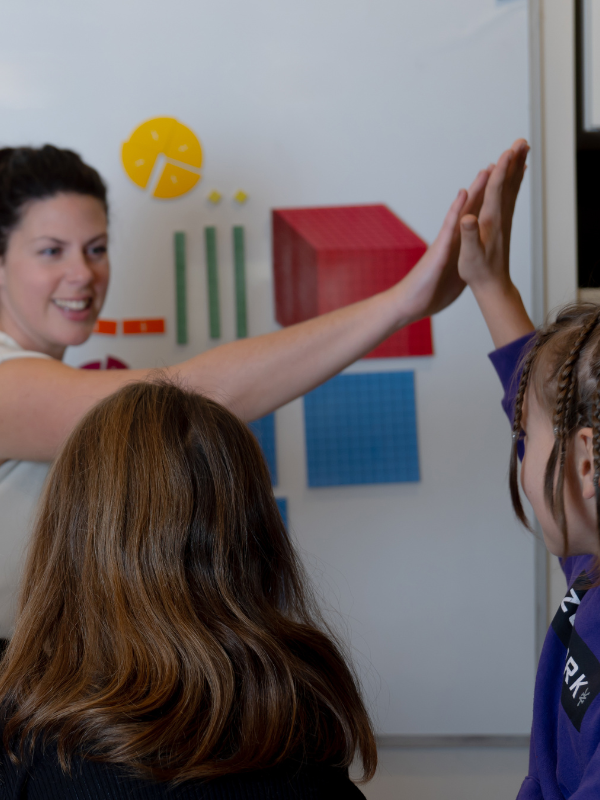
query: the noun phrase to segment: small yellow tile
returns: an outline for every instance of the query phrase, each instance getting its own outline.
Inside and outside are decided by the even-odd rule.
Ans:
[[[240,189],[234,194],[234,198],[239,204],[243,204],[247,201],[249,197],[247,193]]]
[[[208,199],[211,204],[216,205],[221,201],[222,197],[222,195],[215,189],[213,189],[208,195]]]

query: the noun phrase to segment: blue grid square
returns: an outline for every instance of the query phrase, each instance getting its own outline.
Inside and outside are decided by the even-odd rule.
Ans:
[[[278,481],[277,470],[275,434],[275,414],[273,413],[249,423],[249,427],[257,439],[262,449],[269,468],[272,484],[276,486]]]
[[[344,375],[338,376],[304,396],[304,405],[309,487],[420,481],[413,372],[389,372]]]

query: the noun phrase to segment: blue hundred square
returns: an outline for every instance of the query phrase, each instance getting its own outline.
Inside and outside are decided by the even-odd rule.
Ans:
[[[257,439],[262,449],[269,468],[272,483],[275,487],[278,483],[276,450],[275,427],[275,414],[272,413],[248,424]]]
[[[305,396],[304,404],[308,473],[308,486],[314,487],[420,481],[417,439],[414,376],[414,372],[388,372],[337,376]]]

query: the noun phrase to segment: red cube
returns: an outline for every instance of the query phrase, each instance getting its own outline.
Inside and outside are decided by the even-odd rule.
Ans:
[[[366,298],[391,287],[405,276],[427,250],[427,244],[384,205],[283,209],[273,209],[273,255],[275,290],[276,318],[281,325],[288,326]],[[367,357],[425,356],[433,354],[430,318],[426,318],[395,333],[373,350]]]

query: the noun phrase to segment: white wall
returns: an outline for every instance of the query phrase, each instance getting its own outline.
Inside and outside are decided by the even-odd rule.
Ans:
[[[7,144],[51,142],[76,149],[105,175],[111,191],[113,281],[104,315],[112,318],[166,316],[170,335],[152,338],[96,338],[67,357],[75,365],[108,351],[135,366],[171,364],[209,347],[202,228],[216,223],[219,235],[225,341],[234,337],[230,226],[246,225],[251,334],[274,329],[270,269],[269,208],[280,206],[385,202],[426,239],[432,240],[455,193],[517,137],[528,133],[527,20],[525,0],[499,4],[491,0],[313,0],[124,1],[26,0],[3,8],[3,51],[0,61],[1,137]],[[288,497],[291,526],[325,598],[341,613],[380,732],[400,734],[521,734],[529,729],[534,669],[533,548],[531,538],[514,523],[506,487],[509,434],[499,406],[501,392],[485,354],[493,347],[472,298],[467,294],[434,321],[436,356],[431,359],[362,362],[351,370],[415,369],[422,482],[414,484],[307,490],[300,400],[277,416],[280,480],[277,494]],[[119,162],[119,145],[139,122],[156,115],[174,115],[198,133],[207,154],[202,182],[189,196],[167,203],[151,200],[126,179]],[[172,230],[188,232],[190,345],[175,345]],[[529,202],[526,182],[515,225],[514,264],[516,277],[529,303]],[[251,195],[247,205],[237,208],[229,198],[239,186]],[[205,199],[212,187],[228,198],[215,209]]]

